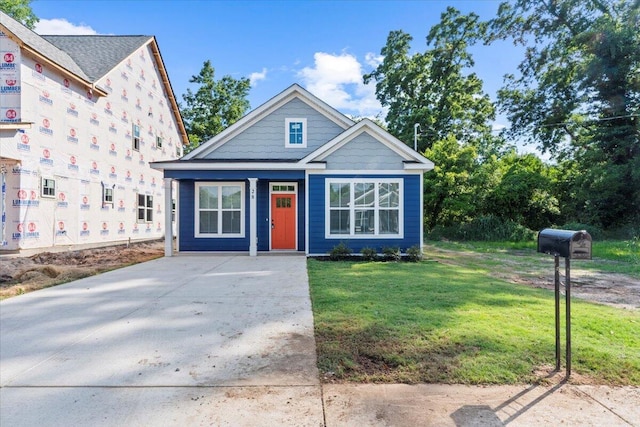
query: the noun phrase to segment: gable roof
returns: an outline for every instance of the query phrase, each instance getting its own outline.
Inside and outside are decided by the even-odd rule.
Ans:
[[[369,119],[365,118],[354,125],[299,161],[302,164],[308,164],[322,162],[329,156],[351,141],[357,136],[365,132],[369,134],[381,143],[403,158],[405,165],[405,169],[418,169],[429,170],[433,169],[434,165],[431,161],[409,147],[398,139]]]
[[[177,127],[182,139],[182,143],[186,145],[189,141],[185,126],[156,41],[154,36],[65,35],[53,35],[41,36],[26,27],[8,15],[0,11],[0,26],[6,29],[7,33],[21,48],[47,63],[74,80],[95,91],[102,96],[108,96],[107,92],[98,85],[98,81],[141,47],[147,45],[151,48],[170,107],[177,121]]]
[[[307,104],[319,112],[342,128],[347,129],[354,125],[353,121],[296,83],[286,89],[246,115],[238,121],[210,139],[186,155],[181,158],[181,160],[187,160],[203,158],[230,140],[245,129],[267,116],[278,108],[294,99],[298,99]]]
[[[43,38],[70,55],[92,81],[96,81],[104,76],[138,49],[150,42],[153,37],[144,35],[134,36],[92,35],[42,35]]]
[[[434,169],[434,163],[411,148],[369,119],[364,119],[356,123],[298,85],[294,84],[237,122],[190,153],[177,160],[168,161],[152,162],[150,167],[160,170],[293,170],[326,169],[326,159],[332,154],[361,134],[365,132],[402,158],[405,170],[419,170],[426,171]],[[294,98],[300,99],[322,112],[341,126],[345,130],[300,160],[288,159],[281,160],[273,159],[266,160],[258,159],[211,159],[204,157],[247,128]]]
[[[69,54],[26,27],[8,15],[0,11],[0,25],[5,28],[10,36],[19,44],[21,48],[33,54],[37,57],[42,58],[64,70],[73,77],[80,80],[90,87],[92,87],[92,82],[90,78],[74,60]]]

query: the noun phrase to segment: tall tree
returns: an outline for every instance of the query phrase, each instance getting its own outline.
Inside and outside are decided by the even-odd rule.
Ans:
[[[363,76],[365,83],[376,80],[376,96],[383,106],[389,107],[386,119],[389,131],[409,145],[413,145],[414,125],[418,122],[422,132],[417,150],[421,152],[437,141],[453,138],[462,144],[496,142],[491,136],[490,121],[495,117],[495,110],[488,96],[482,91],[482,81],[473,73],[468,72],[475,63],[468,51],[468,46],[483,38],[485,26],[475,14],[464,15],[450,6],[442,15],[440,23],[432,27],[426,39],[428,49],[423,53],[408,54],[412,37],[400,30],[390,32],[386,45],[382,48],[383,62],[371,73]]]
[[[197,76],[193,76],[188,82],[200,85],[195,93],[188,88],[186,94],[182,95],[185,104],[181,106],[181,113],[185,122],[186,129],[189,136],[190,144],[187,151],[192,150],[240,119],[250,107],[247,97],[250,89],[250,82],[248,78],[235,79],[228,75],[223,76],[220,80],[215,81],[215,70],[208,59],[204,62],[203,67]]]
[[[0,10],[10,16],[24,25],[32,31],[39,19],[34,13],[30,5],[32,0],[0,0]]]
[[[517,0],[512,3],[501,3],[497,17],[492,21],[489,40],[513,38],[514,42],[526,46],[526,55],[519,67],[519,75],[506,75],[506,85],[499,93],[499,102],[511,121],[511,137],[528,139],[560,160],[573,161],[581,172],[573,174],[575,219],[606,227],[611,227],[640,219],[640,99],[640,0]]]

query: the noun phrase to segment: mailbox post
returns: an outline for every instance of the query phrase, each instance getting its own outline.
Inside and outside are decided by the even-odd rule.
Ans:
[[[565,260],[566,332],[566,377],[569,378],[571,373],[571,310],[570,259],[591,259],[591,236],[585,230],[579,231],[552,229],[544,229],[538,233],[538,252],[549,254],[554,256],[555,304],[555,329],[556,359],[556,371],[560,370],[561,359],[560,336],[560,285],[559,258],[564,256]]]

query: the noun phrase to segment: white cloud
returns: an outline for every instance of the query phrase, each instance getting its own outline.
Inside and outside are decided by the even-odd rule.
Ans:
[[[314,66],[304,68],[298,72],[298,77],[309,91],[338,110],[358,116],[369,117],[376,117],[383,109],[375,97],[375,83],[364,84],[362,78],[363,72],[361,64],[355,56],[344,53],[337,55],[317,51],[314,55]]]
[[[44,35],[94,35],[99,33],[87,25],[83,24],[76,25],[64,19],[53,18],[55,19],[40,19],[38,23],[35,26],[35,32]]]
[[[261,72],[252,72],[249,77],[251,87],[255,87],[259,81],[264,80],[266,79],[267,73],[267,69],[263,68]]]

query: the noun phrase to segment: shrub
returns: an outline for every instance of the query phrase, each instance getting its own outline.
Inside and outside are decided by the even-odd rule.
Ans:
[[[533,240],[537,233],[513,221],[500,218],[493,215],[489,215],[476,218],[467,223],[447,227],[437,226],[427,234],[427,237],[433,240],[449,239],[453,240],[472,241],[511,241],[516,242]]]
[[[375,248],[365,247],[361,249],[362,259],[365,261],[374,261],[378,259],[378,256],[377,251]]]
[[[401,255],[400,248],[398,247],[384,247],[382,250],[384,257],[385,261],[398,261],[401,259]]]
[[[333,247],[329,253],[329,258],[334,261],[340,260],[344,260],[349,258],[352,252],[351,248],[348,247],[344,242],[340,242],[339,244]]]
[[[422,251],[420,246],[416,245],[414,245],[406,250],[406,256],[408,261],[415,262],[420,261],[423,257]]]
[[[599,240],[603,239],[603,231],[599,227],[586,224],[578,222],[569,222],[557,227],[558,229],[573,230],[578,231],[582,230],[586,230],[589,234],[594,240]]]

